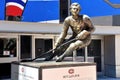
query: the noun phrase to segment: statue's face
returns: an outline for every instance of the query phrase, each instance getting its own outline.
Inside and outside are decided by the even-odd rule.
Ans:
[[[71,14],[74,15],[74,16],[79,14],[80,10],[81,9],[77,6],[72,6],[71,9]]]

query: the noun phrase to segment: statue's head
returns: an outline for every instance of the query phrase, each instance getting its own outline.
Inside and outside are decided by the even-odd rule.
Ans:
[[[80,4],[75,2],[76,3],[72,3],[70,7],[70,12],[71,10],[72,15],[76,15],[79,14],[79,13],[81,9]]]

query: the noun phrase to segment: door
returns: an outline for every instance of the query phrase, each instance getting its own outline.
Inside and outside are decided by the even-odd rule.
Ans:
[[[88,47],[87,48],[88,54],[87,52],[88,60],[86,61],[91,62],[95,62],[97,66],[97,72],[101,72],[102,67],[101,64],[102,66],[101,60],[102,62],[101,53],[101,40],[92,40],[92,41]]]

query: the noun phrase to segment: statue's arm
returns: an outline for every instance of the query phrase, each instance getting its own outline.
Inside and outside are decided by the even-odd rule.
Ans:
[[[83,17],[83,21],[86,27],[87,26],[88,28],[87,32],[88,31],[91,33],[95,31],[95,28],[89,16],[85,15]]]
[[[91,20],[90,19],[86,14],[84,17],[83,15],[83,18],[84,26],[87,27],[87,28],[80,32],[77,36],[78,39],[85,39],[89,36],[90,36],[93,31],[94,33],[95,28]]]
[[[63,26],[62,31],[55,44],[56,47],[60,45],[63,41],[67,35],[68,30],[69,28],[68,21],[66,19],[63,24]]]

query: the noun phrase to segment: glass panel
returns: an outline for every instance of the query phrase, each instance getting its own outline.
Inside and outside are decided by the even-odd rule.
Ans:
[[[16,49],[16,41],[17,43],[16,38],[0,38],[0,57],[16,57],[17,56]]]

